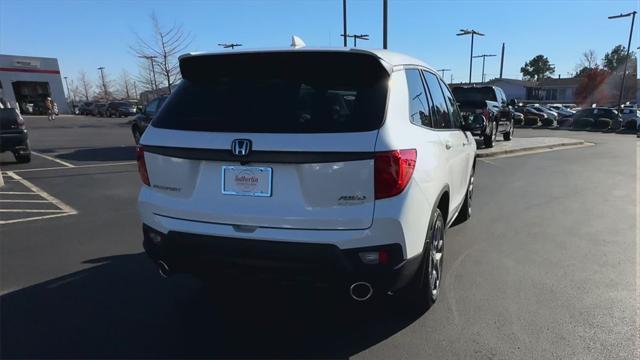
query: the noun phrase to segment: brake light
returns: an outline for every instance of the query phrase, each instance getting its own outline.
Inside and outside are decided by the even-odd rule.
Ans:
[[[416,164],[417,152],[415,149],[407,149],[405,150],[398,150],[376,153],[374,161],[374,175],[375,197],[376,200],[392,197],[398,195],[405,189],[409,182],[413,173]]]
[[[143,145],[138,145],[136,148],[136,159],[138,167],[138,170],[141,180],[145,185],[150,186],[149,176],[147,170],[144,155]]]

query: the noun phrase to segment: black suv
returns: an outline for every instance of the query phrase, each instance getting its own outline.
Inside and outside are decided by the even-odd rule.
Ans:
[[[142,109],[141,113],[136,116],[133,121],[132,128],[132,132],[134,139],[137,145],[142,135],[153,118],[167,98],[169,96],[161,96],[152,100]]]
[[[12,108],[0,108],[0,152],[8,151],[12,152],[17,162],[22,163],[27,163],[31,161],[31,155],[28,137],[28,133],[23,119],[16,109]]]
[[[514,133],[513,121],[514,113],[513,107],[516,103],[514,98],[508,104],[505,94],[501,88],[494,86],[460,86],[452,89],[453,93],[461,111],[465,122],[474,136],[480,137],[483,141],[485,147],[489,148],[493,147],[498,133],[502,134],[504,141],[510,141]]]
[[[136,114],[136,107],[132,104],[126,101],[113,101],[108,103],[105,112],[106,117],[121,117],[132,116]]]

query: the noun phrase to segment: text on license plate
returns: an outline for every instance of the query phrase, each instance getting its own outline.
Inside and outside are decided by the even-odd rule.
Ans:
[[[272,186],[272,169],[267,167],[228,166],[222,166],[222,193],[229,195],[251,196],[262,197],[267,197],[271,196]]]

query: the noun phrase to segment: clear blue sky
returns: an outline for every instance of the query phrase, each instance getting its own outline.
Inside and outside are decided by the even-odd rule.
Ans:
[[[124,69],[137,73],[137,60],[127,48],[135,40],[134,31],[147,36],[151,29],[148,15],[154,10],[163,24],[180,23],[195,36],[190,51],[218,51],[216,44],[223,42],[238,42],[250,47],[288,46],[292,34],[298,35],[310,46],[342,46],[342,0],[315,0],[247,1],[243,0],[209,1],[185,0],[181,1],[65,0],[0,0],[0,53],[52,57],[58,58],[64,75],[74,79],[82,68],[95,80],[98,66],[104,66],[113,79]],[[588,49],[594,49],[600,58],[616,44],[626,45],[631,18],[608,20],[607,16],[640,9],[638,0],[559,1],[429,1],[389,0],[389,49],[417,56],[436,68],[453,69],[454,81],[465,81],[468,77],[470,38],[454,36],[460,28],[474,28],[486,34],[484,38],[476,38],[475,54],[490,53],[499,55],[502,42],[506,43],[504,77],[520,78],[519,68],[529,59],[538,54],[545,54],[556,67],[556,73],[566,77],[568,72],[573,72],[581,53]],[[369,33],[372,40],[361,43],[363,47],[382,48],[382,0],[348,0],[349,33]],[[497,76],[499,69],[499,57],[487,59],[486,73],[489,78]],[[638,48],[640,37],[640,17],[636,22],[632,49]],[[474,82],[481,78],[481,58],[474,61]]]

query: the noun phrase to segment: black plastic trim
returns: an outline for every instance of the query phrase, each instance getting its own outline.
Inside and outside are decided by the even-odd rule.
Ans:
[[[258,151],[254,150],[247,156],[237,156],[232,153],[230,149],[214,149],[171,147],[148,145],[143,145],[145,152],[177,158],[197,160],[225,161],[247,163],[292,163],[296,164],[309,163],[327,163],[348,161],[369,160],[374,158],[375,152],[309,152],[287,151]]]

